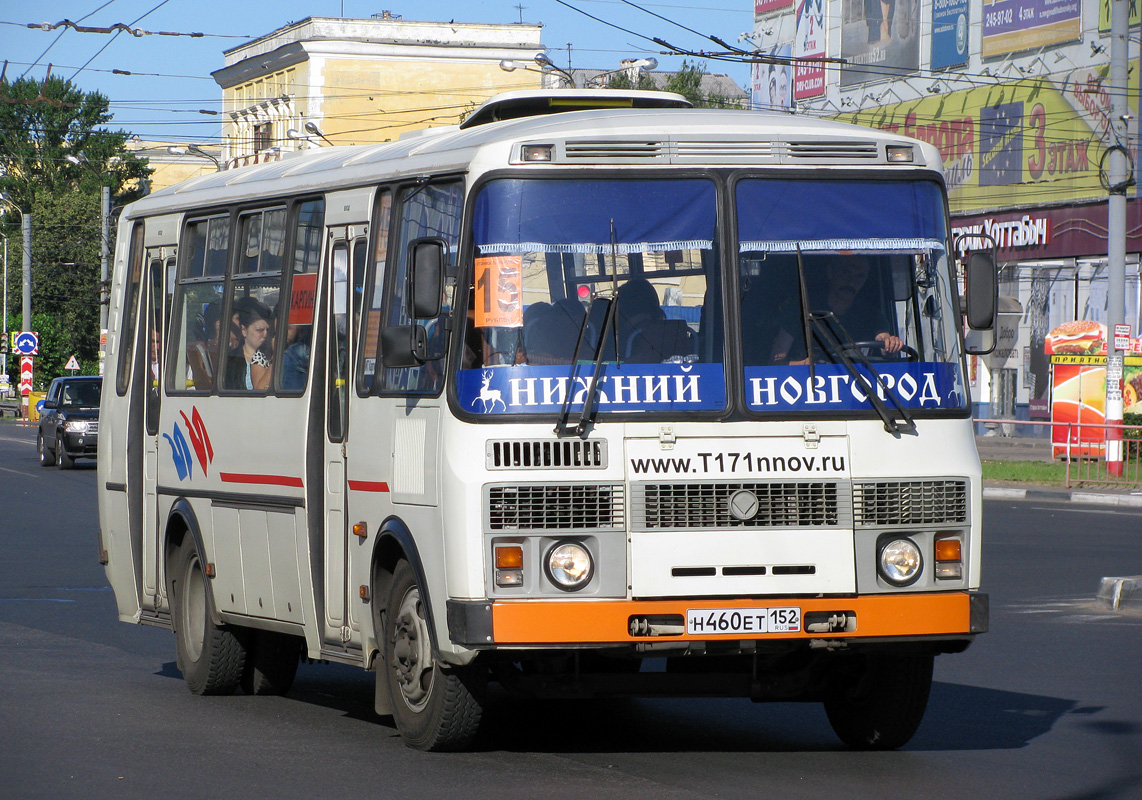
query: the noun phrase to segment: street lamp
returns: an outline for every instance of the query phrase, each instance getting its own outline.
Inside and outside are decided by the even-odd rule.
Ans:
[[[215,164],[216,170],[220,171],[223,169],[221,161],[213,155],[207,152],[197,145],[193,144],[189,144],[185,146],[169,146],[166,148],[167,152],[173,155],[191,155],[210,160]]]
[[[605,76],[621,73],[628,73],[649,72],[655,70],[658,66],[658,60],[652,57],[647,58],[633,59],[624,60],[621,67],[617,69],[599,73],[588,80],[588,86],[596,86],[602,88],[606,85],[604,80]],[[632,82],[637,83],[634,77],[632,77]]]
[[[576,88],[574,77],[567,71],[555,65],[543,51],[535,55],[533,61],[541,68],[540,73],[555,72],[567,82],[569,88]],[[528,63],[504,58],[499,64],[500,68],[508,73],[517,69],[521,69],[533,71]]]

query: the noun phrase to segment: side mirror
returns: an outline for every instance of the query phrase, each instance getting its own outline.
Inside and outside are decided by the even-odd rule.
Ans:
[[[435,237],[426,237],[414,240],[410,244],[409,294],[411,316],[415,319],[431,319],[437,317],[441,312],[447,244],[443,239]]]
[[[998,288],[997,271],[992,253],[985,251],[973,251],[968,256],[965,272],[965,280],[967,304],[966,313],[968,327],[974,330],[989,330],[995,327],[998,299]]]
[[[45,400],[43,404],[43,409],[55,409],[59,407],[59,404],[57,400]]]
[[[386,368],[420,367],[428,361],[428,347],[426,329],[418,324],[384,327],[381,332],[382,365]]]

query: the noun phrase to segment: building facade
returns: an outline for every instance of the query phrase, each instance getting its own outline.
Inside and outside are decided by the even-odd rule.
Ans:
[[[275,157],[277,152],[334,144],[364,144],[394,140],[407,131],[456,122],[497,92],[540,86],[540,74],[529,71],[504,72],[498,65],[504,59],[530,59],[542,49],[539,25],[407,21],[386,12],[371,19],[309,17],[224,52],[225,66],[211,74],[223,91],[222,160],[228,167]]]
[[[1109,90],[1110,2],[1101,0],[755,0],[754,44],[761,53],[794,59],[793,64],[755,64],[752,85],[755,106],[780,108],[895,131],[933,143],[941,152],[947,176],[953,229],[970,237],[985,233],[995,237],[1001,268],[1001,289],[1009,315],[1017,320],[994,355],[973,362],[978,412],[1012,418],[1045,417],[1049,379],[1042,339],[1057,324],[1075,319],[1107,320],[1107,215],[1104,161],[1109,147],[1123,147],[1132,164],[1138,160],[1138,6],[1131,4],[1132,55],[1128,96],[1115,98]],[[1142,324],[1138,261],[1142,246],[1142,210],[1135,186],[1128,189],[1126,319],[1136,337]]]

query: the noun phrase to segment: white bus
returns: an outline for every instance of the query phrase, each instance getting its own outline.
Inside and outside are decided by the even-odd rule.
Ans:
[[[200,177],[141,199],[123,211],[116,250],[99,458],[101,555],[123,621],[173,629],[179,667],[193,693],[281,693],[290,689],[300,656],[376,671],[376,706],[417,749],[459,749],[472,742],[490,683],[524,695],[567,699],[613,695],[720,696],[822,702],[835,732],[852,747],[896,748],[912,737],[925,711],[935,655],[962,651],[987,625],[987,596],[980,593],[981,489],[966,376],[963,324],[986,331],[994,315],[995,273],[987,255],[970,260],[962,307],[939,154],[929,145],[883,132],[780,114],[689,109],[677,94],[568,92],[502,94],[458,126],[421,131],[389,144],[316,149],[266,164]]]

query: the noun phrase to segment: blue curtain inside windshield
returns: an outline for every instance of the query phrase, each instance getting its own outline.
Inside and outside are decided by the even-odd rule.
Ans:
[[[691,249],[711,249],[715,236],[717,197],[712,183],[702,180],[643,180],[579,181],[507,179],[491,182],[481,189],[475,205],[474,229],[475,243],[481,253],[541,252],[610,253],[613,221],[616,250],[623,253]]]
[[[763,180],[739,182],[737,189],[737,209],[741,250],[788,249],[794,242],[802,244],[802,249],[864,249],[861,243],[869,243],[873,249],[918,248],[945,240],[945,214],[940,187],[929,182]]]

